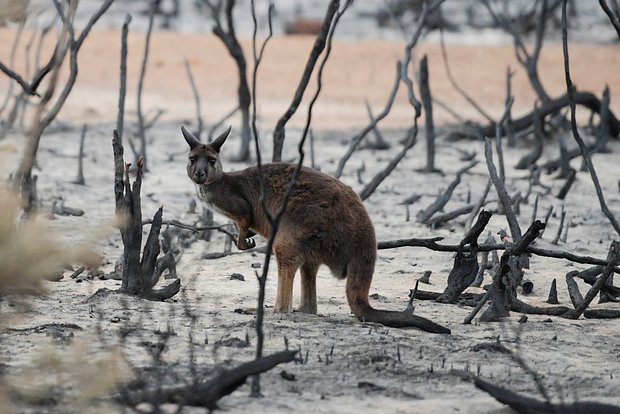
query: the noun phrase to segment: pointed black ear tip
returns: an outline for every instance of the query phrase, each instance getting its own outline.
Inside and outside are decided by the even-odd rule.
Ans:
[[[186,138],[191,137],[193,138],[192,134],[186,129],[184,125],[181,125],[181,131],[184,137]]]
[[[188,144],[192,149],[200,145],[200,141],[190,132],[182,125],[181,128],[182,134]]]
[[[211,145],[215,151],[219,153],[222,146],[226,140],[230,133],[232,129],[232,126],[229,126],[226,130],[219,135],[211,144]]]

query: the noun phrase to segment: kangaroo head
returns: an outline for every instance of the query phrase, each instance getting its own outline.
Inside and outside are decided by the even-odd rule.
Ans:
[[[196,137],[183,127],[181,127],[182,133],[190,148],[188,156],[187,172],[190,179],[200,185],[213,183],[221,179],[222,173],[222,167],[220,159],[220,149],[231,131],[230,127],[209,144],[202,144]]]

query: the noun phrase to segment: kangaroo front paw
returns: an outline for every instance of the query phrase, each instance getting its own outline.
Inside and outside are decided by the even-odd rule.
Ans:
[[[242,238],[244,239],[239,239],[237,243],[237,247],[241,250],[245,250],[253,248],[256,246],[255,240],[251,238]]]

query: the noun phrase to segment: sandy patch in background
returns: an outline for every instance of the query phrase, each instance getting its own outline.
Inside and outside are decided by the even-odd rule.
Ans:
[[[215,122],[236,106],[237,70],[220,41],[211,34],[154,32],[144,88],[143,103],[145,110],[165,110],[164,120],[195,119],[195,105],[184,66],[184,58],[189,61],[202,100],[202,115],[206,122]],[[384,40],[337,40],[334,45],[332,55],[325,71],[323,91],[315,109],[313,128],[319,130],[359,128],[368,121],[363,100],[368,99],[375,113],[382,111],[394,81],[396,60],[401,58],[404,46],[402,42]],[[530,111],[536,98],[525,74],[515,59],[512,45],[447,45],[453,75],[461,86],[493,117],[501,116],[505,93],[506,71],[509,66],[513,69],[514,117]],[[117,110],[120,56],[120,32],[111,30],[93,30],[80,53],[79,67],[80,71],[74,90],[61,114],[61,119],[90,123],[115,120]],[[270,128],[289,105],[313,43],[311,36],[275,37],[268,46],[258,77],[259,120],[265,128]],[[612,88],[612,106],[617,112],[620,108],[618,99],[613,99],[614,85],[620,85],[620,49],[616,46],[571,44],[571,65],[573,81],[580,90],[591,91],[600,96],[606,84]],[[447,104],[461,116],[480,120],[479,116],[449,83],[443,63],[439,44],[422,42],[415,51],[417,58],[427,53],[429,60],[431,91],[434,97]],[[543,49],[540,60],[540,77],[549,94],[554,97],[565,93],[565,85],[560,44],[550,44]],[[129,33],[128,85],[126,106],[128,117],[135,116],[136,90],[142,58],[144,33]],[[401,87],[397,100],[384,125],[402,126],[411,124],[413,113],[407,101],[406,90]],[[0,32],[0,59],[7,63],[14,32],[3,28]],[[447,112],[436,106],[436,122],[456,121]],[[291,121],[292,125],[301,126],[305,121],[305,109],[303,105]],[[18,72],[24,73],[24,60],[17,58],[15,67]],[[251,40],[245,38],[241,43],[249,56],[251,49]],[[8,83],[4,78],[0,84],[0,93]]]

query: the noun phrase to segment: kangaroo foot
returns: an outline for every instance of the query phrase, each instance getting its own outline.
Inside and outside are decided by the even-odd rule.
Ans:
[[[276,303],[276,305],[274,307],[274,314],[283,313],[292,313],[293,311],[292,306],[283,306]]]
[[[303,304],[299,306],[299,311],[303,313],[312,314],[316,315],[317,313],[317,307],[315,303],[313,307],[311,304]]]

